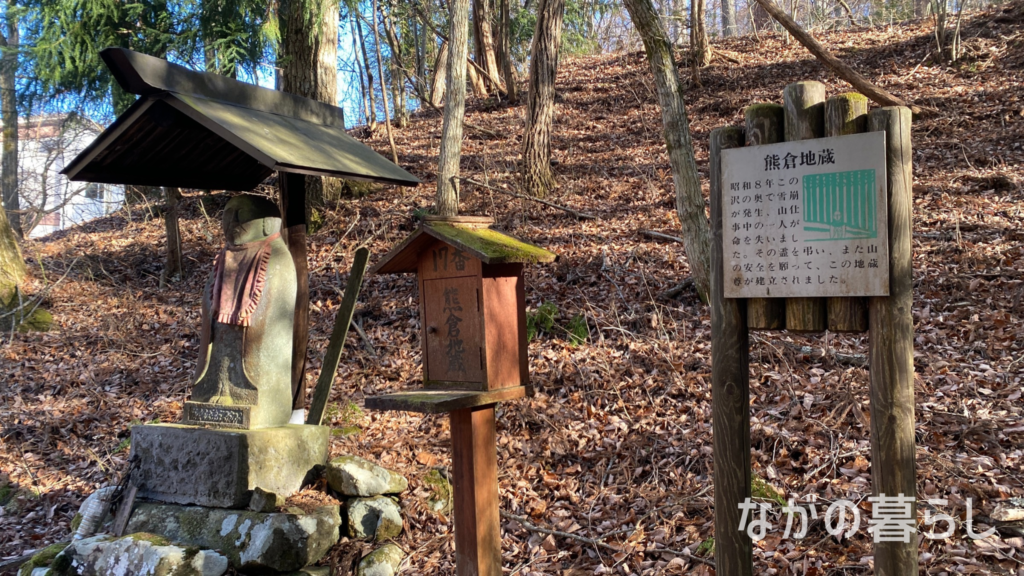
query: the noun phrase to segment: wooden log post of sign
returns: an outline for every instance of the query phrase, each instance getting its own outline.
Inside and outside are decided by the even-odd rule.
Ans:
[[[825,136],[832,137],[866,132],[868,100],[866,96],[858,93],[846,93],[829,98],[825,104]],[[867,302],[865,298],[845,297],[829,297],[827,303],[828,329],[833,332],[864,332],[868,327]]]
[[[715,557],[717,574],[732,576],[750,576],[752,572],[752,541],[745,531],[740,530],[741,513],[739,504],[751,496],[749,384],[749,352],[746,310],[747,299],[724,298],[725,275],[723,257],[723,204],[721,150],[743,146],[743,129],[732,127],[714,129],[711,134],[710,163],[711,190],[710,195],[712,232],[713,236],[711,294],[712,348],[712,408],[715,508]]]
[[[869,299],[871,410],[872,481],[874,495],[916,497],[914,377],[913,357],[912,196],[911,110],[905,107],[885,107],[868,113],[868,131],[886,133],[886,161],[888,212],[889,296]],[[878,576],[900,576],[917,573],[917,537],[915,533],[908,542],[880,542],[876,544],[875,569]],[[909,515],[916,518],[916,504]]]
[[[783,141],[784,135],[783,131],[785,114],[783,106],[772,103],[762,103],[749,106],[744,111],[745,120],[746,146],[773,144]],[[747,302],[747,328],[758,330],[777,330],[786,328],[786,300],[777,298],[749,298]]]
[[[824,106],[826,90],[824,84],[814,81],[806,81],[789,84],[784,91],[785,125],[785,142],[819,138],[824,137]],[[786,303],[786,329],[795,332],[823,332],[827,326],[827,307],[825,298],[787,298]]]
[[[848,332],[870,330],[871,440],[873,491],[875,496],[916,498],[915,471],[911,227],[912,196],[911,111],[905,107],[879,109],[868,113],[864,96],[846,93],[825,101],[824,86],[806,81],[785,88],[785,122],[778,120],[778,107],[759,103],[745,110],[746,128],[722,127],[711,132],[711,217],[713,238],[711,307],[716,569],[718,576],[749,576],[752,572],[752,542],[740,524],[742,503],[751,495],[748,329],[785,329],[803,332],[837,331]],[[880,538],[875,547],[875,571],[881,576],[904,576],[917,573],[917,535],[911,532],[905,542]],[[785,143],[777,135],[780,124],[785,126]],[[802,143],[828,135],[827,141]],[[777,303],[785,301],[785,319]],[[909,518],[917,518],[914,504]]]

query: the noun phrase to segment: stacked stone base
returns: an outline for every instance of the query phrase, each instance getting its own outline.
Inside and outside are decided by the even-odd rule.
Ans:
[[[295,425],[255,430],[217,430],[178,425],[149,425],[133,427],[132,457],[138,460],[138,495],[122,538],[103,534],[75,540],[42,569],[27,565],[22,576],[103,576],[132,576],[139,573],[154,576],[219,576],[231,568],[243,573],[300,576],[321,576],[322,569],[315,566],[344,535],[356,539],[386,540],[397,536],[404,527],[396,496],[409,486],[404,477],[357,457],[342,457],[324,467],[329,445],[328,427]],[[295,507],[279,512],[287,497],[321,474],[325,475],[333,493],[345,503],[305,512]],[[405,553],[395,544],[384,544],[361,561],[357,576],[389,576],[395,573]],[[110,532],[112,522],[108,515],[101,531]]]

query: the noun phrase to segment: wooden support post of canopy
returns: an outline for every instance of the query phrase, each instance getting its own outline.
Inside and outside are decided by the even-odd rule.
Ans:
[[[293,410],[302,410],[305,406],[305,380],[304,376],[309,334],[309,281],[306,236],[307,229],[306,214],[306,175],[281,171],[278,177],[280,204],[287,244],[296,269],[297,287],[293,340],[292,378]]]
[[[741,511],[738,505],[751,496],[749,389],[749,347],[745,299],[724,298],[723,226],[722,222],[724,193],[721,187],[721,150],[743,146],[744,140],[743,129],[734,127],[714,129],[711,134],[710,198],[713,241],[711,289],[712,353],[712,412],[715,498],[715,557],[717,574],[731,576],[750,576],[752,572],[752,542],[746,531],[740,530]]]
[[[457,576],[500,576],[502,572],[496,446],[495,404],[456,410],[450,413],[450,422],[452,445],[452,467],[456,569]]]

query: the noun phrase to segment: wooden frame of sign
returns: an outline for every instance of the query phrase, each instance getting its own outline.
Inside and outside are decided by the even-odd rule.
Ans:
[[[712,376],[715,507],[716,573],[720,576],[748,576],[752,574],[752,541],[740,528],[741,505],[751,494],[748,330],[765,330],[870,332],[871,461],[873,494],[916,496],[915,475],[911,224],[912,202],[911,111],[904,107],[888,107],[867,112],[867,99],[859,94],[844,94],[825,100],[825,86],[817,82],[799,82],[785,87],[784,105],[760,104],[747,107],[744,127],[722,127],[711,132],[711,214],[713,237],[711,310],[712,328]],[[725,150],[793,141],[790,167],[803,182],[794,182],[781,205],[769,205],[775,217],[796,207],[799,218],[774,222],[758,218],[753,180],[727,175],[734,153],[722,154]],[[864,133],[884,132],[884,151],[878,150],[884,169],[881,201],[875,207],[878,219],[867,224],[861,216],[872,209],[870,187],[861,186],[867,172],[829,167],[828,147],[799,141]],[[800,286],[781,286],[781,274],[775,274],[774,293],[770,289],[771,273],[778,272],[780,245],[769,258],[767,244],[758,254],[756,225],[764,241],[770,234],[811,247],[808,260],[794,259],[786,264],[800,266]],[[917,537],[907,542],[880,542],[875,545],[875,574],[886,576],[917,574]],[[857,267],[857,257],[829,247],[844,245],[866,247],[873,240],[879,251],[877,268]],[[764,170],[786,172],[785,154],[776,169],[773,149],[764,148]],[[741,203],[749,195],[750,217],[728,203]],[[801,233],[818,234],[819,238],[789,234],[791,224],[798,224]],[[734,187],[737,181],[752,182],[750,193]],[[768,297],[727,297],[738,292]],[[850,262],[845,282],[842,274],[845,261]],[[758,200],[769,202],[766,190]],[[771,201],[779,201],[776,188]],[[790,177],[781,183],[790,187]]]

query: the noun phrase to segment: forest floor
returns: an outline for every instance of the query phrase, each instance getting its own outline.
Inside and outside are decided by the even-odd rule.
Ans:
[[[527,268],[527,298],[531,311],[549,301],[557,307],[556,327],[529,343],[533,398],[500,405],[498,422],[501,509],[542,527],[602,541],[611,548],[534,532],[516,520],[502,518],[505,574],[678,574],[710,570],[689,555],[705,555],[713,529],[709,312],[691,289],[663,296],[689,276],[682,244],[645,237],[644,229],[677,235],[679,226],[654,87],[642,53],[564,59],[559,74],[553,142],[559,188],[551,199],[599,217],[582,222],[560,211],[463,184],[462,212],[493,215],[498,228],[560,254],[557,264]],[[914,318],[918,499],[946,498],[936,509],[959,519],[952,536],[920,542],[923,573],[1024,574],[1024,538],[1009,531],[976,541],[966,536],[966,501],[983,517],[1024,494],[1024,167],[1024,8],[970,15],[964,31],[965,58],[957,65],[934,64],[929,21],[818,34],[823,43],[856,69],[897,95],[939,111],[914,121]],[[25,294],[42,298],[56,320],[51,332],[1,336],[0,467],[18,489],[0,514],[0,559],[68,538],[70,520],[87,494],[116,479],[126,465],[130,426],[144,421],[177,422],[197,355],[201,288],[221,242],[218,220],[227,195],[186,195],[182,223],[187,279],[160,289],[165,234],[158,208],[139,203],[106,219],[24,245],[33,272]],[[773,531],[755,545],[755,574],[871,574],[869,409],[868,372],[848,356],[866,353],[868,335],[804,336],[761,332],[751,336],[751,434],[756,494],[773,502]],[[407,475],[411,487],[402,500],[407,529],[396,541],[410,553],[403,574],[453,575],[452,518],[430,511],[428,472],[450,466],[446,417],[364,411],[366,396],[417,386],[421,381],[416,289],[411,276],[368,277],[359,314],[368,340],[351,333],[332,398],[332,455],[359,454]],[[368,242],[375,260],[414,229],[413,213],[430,208],[441,121],[435,112],[423,112],[395,134],[403,166],[426,181],[417,189],[379,188],[323,214],[323,225],[310,236],[312,313],[309,383],[315,381],[355,246]],[[706,183],[710,129],[741,123],[746,104],[778,101],[787,82],[822,80],[833,94],[850,90],[797,44],[764,34],[713,43],[720,56],[685,90],[698,164]],[[466,119],[498,135],[466,129],[462,174],[497,187],[514,187],[522,109],[471,99]],[[817,496],[819,516],[804,539],[783,538],[780,501]],[[821,520],[826,504],[843,498],[859,503],[864,519],[856,535],[839,540],[828,535]],[[573,346],[564,328],[577,314],[586,318],[590,337]],[[384,154],[387,141],[378,134],[367,141]]]

